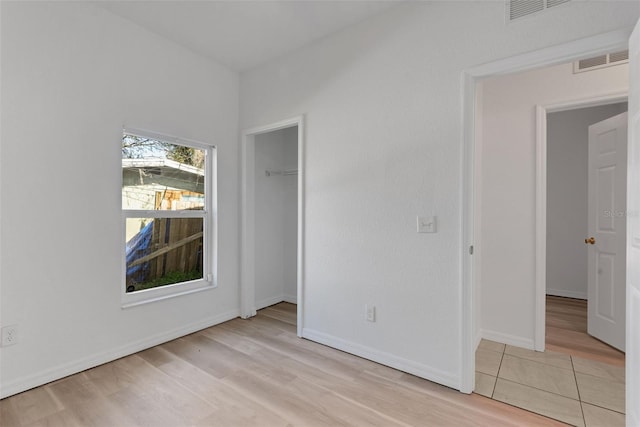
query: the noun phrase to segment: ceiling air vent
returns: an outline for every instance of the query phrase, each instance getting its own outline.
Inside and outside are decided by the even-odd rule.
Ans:
[[[609,62],[611,63],[624,61],[628,61],[629,57],[629,50],[625,50],[620,52],[612,53],[609,56]]]
[[[507,13],[508,21],[512,21],[516,19],[543,11],[543,10],[569,2],[571,0],[507,0]]]
[[[584,72],[620,64],[627,63],[628,61],[628,50],[621,51],[576,61],[574,64],[574,73]]]
[[[509,19],[512,20],[538,12],[544,10],[544,0],[510,0],[509,5]]]
[[[547,0],[547,6],[548,8],[560,5],[561,4],[566,3],[571,0]]]
[[[601,56],[595,57],[582,60],[578,61],[578,66],[579,70],[601,66],[607,64],[607,55],[603,55]]]

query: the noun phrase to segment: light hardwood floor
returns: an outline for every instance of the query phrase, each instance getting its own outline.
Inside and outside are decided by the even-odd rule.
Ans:
[[[576,299],[551,296],[547,296],[546,301],[546,349],[618,366],[625,366],[625,354],[594,338],[587,334],[587,301]]]
[[[297,338],[295,334],[295,305],[282,303],[260,311],[257,317],[247,320],[236,319],[0,401],[0,426],[11,426],[257,426],[451,426],[556,426],[562,423],[474,394],[468,395],[316,343]]]

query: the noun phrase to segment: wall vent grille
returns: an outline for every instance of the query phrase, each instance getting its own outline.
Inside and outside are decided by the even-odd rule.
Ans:
[[[556,6],[569,2],[571,0],[547,0],[547,6],[548,8]]]
[[[549,8],[551,8],[568,2],[572,0],[507,0],[507,13],[508,21],[512,21],[529,15],[535,14]]]
[[[628,49],[623,51],[621,51],[581,60],[574,62],[574,73],[584,72],[616,65],[619,65],[628,62]]]
[[[614,63],[612,62],[628,61],[629,57],[629,50],[625,50],[620,52],[612,53],[609,56],[609,62]]]
[[[508,3],[510,4],[509,11],[509,19],[512,20],[516,19],[544,10],[544,0],[512,0]]]

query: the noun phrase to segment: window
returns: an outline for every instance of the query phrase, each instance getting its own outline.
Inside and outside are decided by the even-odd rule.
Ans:
[[[214,162],[214,149],[203,144],[139,131],[125,130],[122,139],[122,205],[124,236],[123,302],[125,306],[132,305],[197,291],[215,286],[215,229],[213,172]]]

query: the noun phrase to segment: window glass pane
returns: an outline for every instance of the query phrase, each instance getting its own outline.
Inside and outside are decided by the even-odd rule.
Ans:
[[[124,210],[173,210],[204,209],[205,181],[205,150],[132,135],[124,134],[122,142],[122,174],[123,178],[122,197],[122,205]]]
[[[203,218],[126,218],[126,246],[125,250],[126,264],[126,291],[131,292],[203,278]]]

